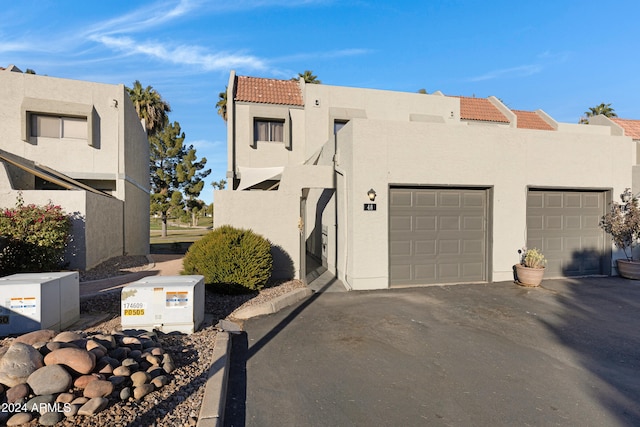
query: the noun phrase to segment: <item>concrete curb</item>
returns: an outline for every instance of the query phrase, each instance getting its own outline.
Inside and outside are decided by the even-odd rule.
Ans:
[[[228,361],[230,353],[231,343],[230,337],[228,332],[218,332],[216,336],[213,352],[213,362],[209,370],[208,377],[205,386],[205,391],[197,424],[197,427],[219,427],[223,425],[224,413],[226,402],[226,396],[228,377]]]
[[[311,295],[314,292],[308,288],[301,288],[275,298],[272,300],[262,304],[245,308],[234,313],[232,315],[235,319],[245,320],[253,317],[275,313],[286,307],[296,303],[301,300]]]

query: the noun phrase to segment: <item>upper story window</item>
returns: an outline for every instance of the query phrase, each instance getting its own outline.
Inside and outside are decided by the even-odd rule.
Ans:
[[[254,136],[255,142],[259,141],[272,142],[284,142],[284,120],[262,119],[255,119],[255,127]]]
[[[30,137],[66,138],[70,138],[87,140],[87,133],[88,127],[86,118],[58,116],[35,114],[31,114]]]
[[[348,120],[334,120],[334,135],[336,135],[348,122]]]

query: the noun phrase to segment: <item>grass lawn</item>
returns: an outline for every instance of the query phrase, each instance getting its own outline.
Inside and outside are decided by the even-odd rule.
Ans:
[[[192,243],[198,240],[211,230],[204,228],[194,228],[177,227],[169,229],[166,237],[161,237],[161,230],[150,229],[150,250],[152,254],[155,253],[159,254],[174,253],[184,254]]]

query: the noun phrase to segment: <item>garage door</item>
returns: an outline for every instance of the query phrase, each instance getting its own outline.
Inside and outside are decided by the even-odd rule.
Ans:
[[[390,286],[419,284],[452,283],[486,281],[487,277],[487,190],[470,189],[398,188],[391,188],[390,195],[389,241]]]
[[[605,248],[605,234],[599,226],[600,219],[605,212],[605,192],[597,191],[529,190],[527,200],[527,247],[541,249],[548,261],[545,277],[561,277],[608,274],[609,256]]]

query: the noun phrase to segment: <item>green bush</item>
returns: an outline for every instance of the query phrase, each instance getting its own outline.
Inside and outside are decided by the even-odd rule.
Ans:
[[[215,229],[191,245],[184,258],[183,264],[184,274],[198,274],[204,276],[206,284],[219,291],[231,292],[244,291],[253,291],[262,289],[271,275],[273,262],[271,252],[271,245],[268,240],[250,230],[240,229],[229,226],[222,226]]]
[[[70,217],[66,215],[60,206],[54,205],[50,202],[44,206],[37,206],[33,204],[24,205],[23,196],[19,195],[14,208],[0,209],[0,234],[3,238],[0,247],[0,275],[27,272],[36,272],[56,270],[63,267],[65,249],[70,237],[71,223]]]

